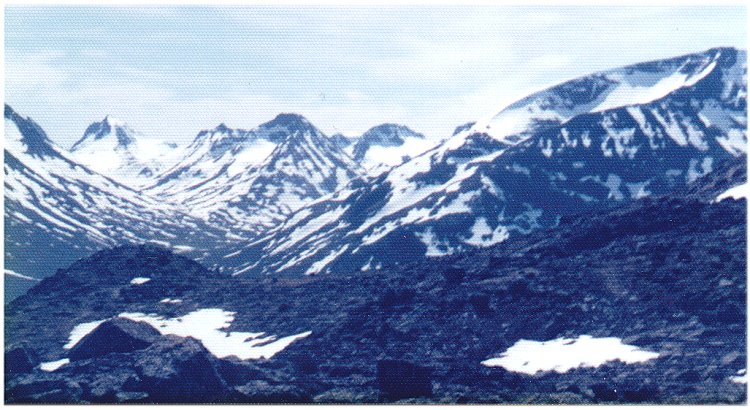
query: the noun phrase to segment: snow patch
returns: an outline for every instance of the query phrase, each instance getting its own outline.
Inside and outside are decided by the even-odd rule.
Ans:
[[[499,357],[483,361],[483,365],[491,367],[502,367],[510,371],[532,375],[541,372],[553,371],[559,373],[564,373],[574,368],[589,367],[598,367],[607,362],[619,360],[628,364],[642,363],[659,357],[658,353],[643,350],[636,346],[623,344],[621,339],[613,337],[597,338],[587,335],[582,335],[575,339],[561,338],[549,341],[519,340]]]
[[[428,227],[424,232],[415,232],[415,236],[427,247],[425,254],[428,257],[439,257],[453,254],[454,249],[450,247],[448,243],[440,241],[433,231],[431,227]]]
[[[504,226],[500,225],[494,230],[488,225],[486,218],[481,217],[476,219],[471,229],[472,235],[470,238],[463,240],[467,244],[479,247],[487,247],[501,242],[505,240],[509,237],[509,232]]]
[[[169,319],[154,314],[134,313],[126,312],[119,315],[120,317],[149,324],[164,335],[170,334],[182,337],[192,337],[200,341],[208,351],[218,358],[225,358],[231,356],[235,356],[242,360],[270,358],[287,347],[295,341],[311,335],[309,331],[277,339],[275,335],[267,336],[262,332],[258,333],[242,332],[231,332],[223,330],[229,327],[234,320],[236,312],[230,312],[215,308],[209,308],[195,311],[180,317]]]
[[[49,362],[44,362],[40,364],[40,370],[48,372],[52,372],[56,370],[65,365],[70,363],[70,359],[66,358],[55,361]]]
[[[133,278],[130,282],[130,284],[137,285],[141,285],[146,283],[150,281],[151,279],[152,278],[140,277],[135,277],[137,278]]]
[[[733,187],[725,191],[716,197],[715,202],[720,202],[727,198],[738,199],[744,198],[747,199],[750,188],[747,183],[737,186]]]
[[[413,158],[427,151],[435,146],[435,142],[421,138],[406,138],[402,145],[386,147],[382,146],[373,146],[368,149],[363,160],[364,166],[374,172],[379,170],[378,165],[384,165],[390,168],[402,164],[405,158]]]
[[[734,383],[741,384],[747,384],[747,374],[746,369],[742,369],[738,371],[736,376],[734,376],[730,377],[730,381]]]
[[[264,139],[257,139],[245,147],[244,146],[242,151],[236,155],[235,159],[227,169],[227,173],[230,177],[238,174],[254,166],[258,165],[268,158],[277,146],[276,144]]]
[[[107,320],[99,320],[95,321],[89,322],[79,324],[74,327],[69,336],[68,343],[62,348],[66,349],[70,349],[77,344],[80,340],[93,331],[97,327]]]
[[[328,265],[332,262],[338,257],[345,252],[349,245],[347,244],[340,248],[341,249],[331,251],[327,256],[320,260],[313,263],[308,269],[305,273],[305,275],[311,275],[319,273]]]

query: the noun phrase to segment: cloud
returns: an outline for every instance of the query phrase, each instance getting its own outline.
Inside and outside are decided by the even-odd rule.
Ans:
[[[65,53],[61,51],[49,50],[33,53],[23,53],[13,49],[6,49],[5,68],[6,94],[13,95],[39,91],[50,88],[57,88],[70,79],[69,74],[55,63],[64,57]]]
[[[122,8],[35,8],[11,7],[6,9],[6,100],[25,115],[31,116],[64,145],[79,137],[87,125],[109,113],[118,116],[146,134],[187,142],[199,131],[225,121],[229,126],[251,128],[281,112],[299,112],[325,131],[358,134],[382,122],[400,122],[433,137],[445,137],[458,125],[491,113],[533,91],[591,72],[656,58],[664,58],[721,45],[745,46],[746,27],[744,9],[733,7],[716,8],[546,7],[332,7]]]

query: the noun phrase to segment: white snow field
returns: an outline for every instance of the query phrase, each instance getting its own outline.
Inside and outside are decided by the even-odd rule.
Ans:
[[[613,337],[597,338],[587,335],[582,335],[575,339],[561,338],[549,341],[519,340],[499,357],[483,361],[483,365],[491,367],[502,367],[510,371],[533,375],[539,372],[546,372],[553,371],[559,373],[564,373],[572,369],[584,367],[598,367],[607,362],[619,360],[628,364],[642,363],[659,357],[658,353],[643,350],[636,346],[623,344],[621,339]]]

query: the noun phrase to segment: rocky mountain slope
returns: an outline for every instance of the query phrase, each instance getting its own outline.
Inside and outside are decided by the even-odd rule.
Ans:
[[[713,49],[706,52],[630,66],[573,80],[525,98],[492,117],[492,121],[461,127],[455,135],[442,144],[370,181],[353,181],[346,188],[303,207],[258,242],[228,252],[224,262],[239,274],[301,274],[332,273],[376,269],[387,264],[405,263],[416,258],[446,255],[497,244],[515,235],[557,225],[561,217],[587,210],[596,211],[650,195],[667,194],[710,172],[721,161],[746,155],[746,53],[735,49]]]
[[[673,195],[646,197],[612,209],[562,218],[557,227],[516,237],[497,245],[436,259],[416,259],[412,263],[371,272],[349,271],[335,275],[253,278],[225,276],[157,246],[131,246],[102,251],[58,271],[6,307],[5,403],[161,402],[278,402],[581,403],[743,403],[746,399],[746,199],[722,196],[729,190],[747,183],[744,158],[717,165],[714,172]],[[514,364],[520,341],[541,351],[534,358]],[[584,345],[604,342],[612,356],[594,358]],[[548,352],[544,349],[566,349],[581,356]],[[618,347],[629,350],[625,356],[615,354]]]

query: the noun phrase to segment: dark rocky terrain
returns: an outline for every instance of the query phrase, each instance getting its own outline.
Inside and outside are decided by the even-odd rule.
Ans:
[[[666,196],[645,198],[612,210],[563,218],[558,227],[521,236],[492,247],[437,259],[416,259],[413,263],[376,272],[296,277],[233,277],[209,270],[187,258],[151,245],[118,247],[93,254],[45,279],[5,308],[5,403],[14,403],[191,402],[302,403],[313,402],[546,403],[745,403],[747,386],[730,380],[746,367],[746,200],[713,201],[717,194],[746,180],[745,157],[721,166],[685,190]],[[106,322],[68,351],[63,348],[73,327],[81,323],[112,318],[123,312],[155,313],[165,317],[181,316],[201,308],[219,308],[238,313],[229,330],[284,335],[312,331],[270,359],[247,361],[212,356],[196,339],[157,335],[144,325],[121,319]],[[583,335],[615,337],[661,356],[641,364],[607,363],[599,367],[529,375],[479,364],[500,354],[520,339],[541,341]],[[40,371],[38,364],[67,357],[72,361],[53,372]],[[136,277],[148,277],[152,280],[136,287],[129,282]],[[165,298],[180,298],[181,304],[158,303]]]

